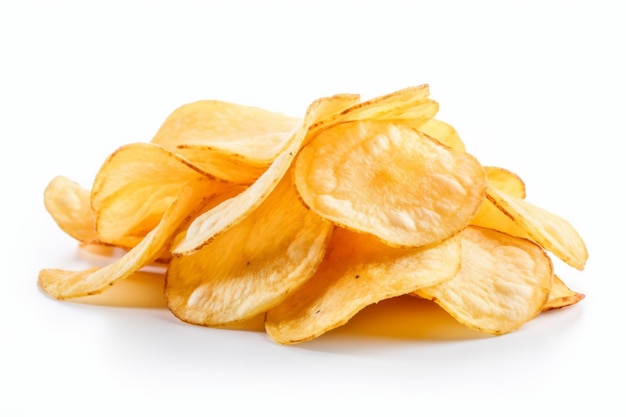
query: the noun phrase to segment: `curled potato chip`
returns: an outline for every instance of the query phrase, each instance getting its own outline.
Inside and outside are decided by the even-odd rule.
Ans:
[[[438,112],[438,104],[429,98],[430,90],[428,85],[420,85],[406,88],[362,102],[356,103],[340,112],[336,112],[312,125],[310,133],[304,142],[306,144],[324,130],[341,123],[363,120],[394,120],[408,123],[414,128],[420,126],[432,118]]]
[[[90,198],[90,191],[84,188],[77,183],[63,176],[58,176],[52,179],[44,191],[44,202],[46,209],[61,229],[66,233],[75,239],[83,243],[94,243],[99,241],[95,226],[95,215],[91,207]]]
[[[571,290],[556,274],[553,278],[553,282],[548,299],[544,305],[541,311],[548,311],[562,308],[576,304],[586,297],[584,294]]]
[[[529,238],[528,233],[511,219],[508,215],[501,210],[495,205],[485,196],[478,212],[471,222],[471,224],[496,230],[515,236]],[[485,166],[484,168],[487,178],[488,184],[492,187],[508,194],[522,199],[526,197],[525,185],[519,176],[508,170],[499,167]]]
[[[335,228],[325,257],[315,275],[279,305],[268,312],[265,324],[266,331],[271,338],[280,344],[291,344],[310,340],[344,324],[362,309],[379,301],[413,292],[421,287],[434,285],[453,277],[460,267],[461,259],[460,238],[455,236],[431,247],[411,248],[394,248],[384,244],[372,235],[358,234],[342,228]]]
[[[417,295],[434,301],[461,323],[473,329],[492,334],[504,334],[519,328],[540,313],[548,297],[552,284],[553,270],[551,260],[540,246],[528,240],[511,236],[494,230],[470,226],[461,233],[462,241],[462,263],[459,272],[451,279],[431,287],[418,289]]]
[[[203,146],[209,151],[214,150],[221,154],[238,155],[241,160],[253,165],[269,165],[284,148],[293,132],[301,123],[301,119],[255,107],[214,100],[202,100],[183,105],[170,114],[152,139],[152,143],[158,144],[172,150],[182,146]]]
[[[574,227],[565,219],[527,201],[507,194],[492,187],[487,187],[487,198],[508,216],[527,233],[530,238],[571,266],[579,270],[583,269],[588,257],[586,245]]]
[[[96,229],[99,237],[102,241],[114,244],[129,236],[141,238],[158,224],[163,214],[184,184],[194,180],[203,180],[212,187],[208,195],[220,193],[233,186],[229,183],[216,179],[181,157],[158,145],[146,143],[133,143],[117,149],[105,162],[97,173],[91,193],[91,201],[96,219]]]
[[[377,121],[360,121],[339,124],[322,132],[313,142],[303,148],[296,161],[294,172],[296,186],[306,205],[324,218],[353,230],[373,234],[392,246],[422,246],[442,241],[465,227],[475,215],[484,197],[485,175],[481,165],[472,155],[450,149],[403,125]]]
[[[465,145],[458,134],[455,128],[450,125],[449,124],[437,119],[432,118],[424,123],[422,123],[418,126],[418,130],[426,135],[447,146],[458,151],[465,152],[466,150]]]
[[[158,225],[143,238],[139,244],[134,247],[114,262],[102,268],[91,268],[81,271],[69,271],[57,269],[44,269],[40,271],[38,283],[40,287],[44,292],[57,299],[65,299],[97,294],[107,289],[117,281],[126,278],[158,257],[162,250],[170,241],[177,229],[183,226],[189,215],[195,211],[205,198],[207,189],[210,185],[208,181],[197,180],[191,182],[180,188],[175,198],[165,212]]]
[[[230,324],[252,318],[276,305],[314,273],[323,256],[330,233],[332,224],[320,218],[302,205],[291,181],[291,176],[287,174],[264,202],[243,220],[191,255],[175,257],[171,260],[167,271],[165,293],[170,310],[180,319],[189,323],[213,326]]]
[[[307,135],[311,126],[319,120],[326,118],[352,104],[357,97],[353,95],[338,95],[332,97],[320,99],[312,103],[306,113],[303,124],[294,134],[285,150],[275,159],[267,170],[251,185],[245,191],[197,217],[189,227],[184,237],[177,242],[172,251],[174,256],[189,255],[198,250],[209,242],[216,236],[237,224],[258,207],[277,185],[290,167],[296,155]]]

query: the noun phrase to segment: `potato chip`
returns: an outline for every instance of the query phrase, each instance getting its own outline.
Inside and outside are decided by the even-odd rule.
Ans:
[[[529,238],[528,233],[521,227],[517,224],[505,213],[496,206],[485,196],[478,212],[471,222],[471,224],[496,230],[515,236]],[[512,172],[503,168],[490,166],[485,166],[484,169],[487,176],[488,184],[492,187],[518,198],[525,198],[526,194],[525,185],[521,178]]]
[[[431,118],[427,121],[418,125],[418,130],[431,138],[457,151],[465,152],[466,150],[465,145],[454,127],[438,119]]]
[[[180,146],[200,146],[223,153],[237,155],[243,160],[252,165],[269,165],[287,145],[294,130],[301,125],[301,119],[255,107],[214,100],[203,100],[183,105],[170,114],[153,138],[152,143],[159,144],[173,151]]]
[[[333,226],[305,208],[300,201],[291,180],[291,176],[287,174],[263,203],[240,222],[191,255],[172,258],[167,272],[165,293],[170,310],[180,319],[189,323],[213,326],[230,324],[252,318],[276,305],[313,274],[322,258]]]
[[[216,236],[237,224],[258,207],[277,185],[290,167],[311,126],[319,120],[326,118],[352,104],[357,97],[353,95],[338,95],[328,98],[320,99],[311,104],[307,112],[302,126],[292,137],[286,149],[274,160],[270,166],[253,184],[240,194],[235,197],[225,201],[221,204],[197,217],[190,226],[183,239],[179,240],[172,250],[174,256],[189,255],[208,243]]]
[[[586,297],[584,294],[572,290],[555,274],[549,296],[547,301],[544,305],[542,309],[543,312],[562,308],[576,304]]]
[[[57,176],[49,183],[44,192],[44,202],[46,209],[61,229],[70,236],[82,243],[94,243],[99,241],[95,227],[95,215],[91,207],[90,198],[90,191],[84,188],[77,183],[63,176]]]
[[[267,313],[265,326],[268,334],[275,342],[289,344],[303,342],[317,337],[344,324],[366,306],[376,303],[382,300],[406,294],[425,286],[431,286],[451,278],[457,273],[461,264],[461,251],[460,238],[455,236],[431,247],[411,248],[393,248],[382,243],[373,235],[359,234],[340,228],[335,228],[326,256],[314,276],[279,305]]]
[[[162,250],[170,241],[177,229],[183,225],[189,216],[205,198],[206,193],[211,186],[207,180],[195,180],[180,188],[175,198],[165,212],[159,224],[142,239],[140,243],[134,247],[114,262],[102,268],[91,268],[81,271],[69,271],[57,269],[43,269],[39,275],[39,286],[44,292],[57,299],[65,299],[91,295],[103,292],[117,281],[125,278],[156,259]]]
[[[566,263],[579,270],[583,269],[588,257],[586,245],[574,227],[565,219],[527,201],[507,194],[492,187],[487,187],[487,198],[508,216],[530,236],[537,243]]]
[[[97,173],[91,192],[91,202],[96,218],[96,230],[101,241],[114,244],[128,237],[143,237],[158,224],[164,212],[171,204],[181,187],[190,181],[203,180],[214,187],[206,196],[223,192],[233,185],[224,181],[218,180],[204,172],[181,157],[155,144],[141,143],[133,143],[117,149],[105,162]]]
[[[319,215],[337,224],[353,230],[374,234],[391,246],[422,246],[442,241],[465,227],[475,215],[484,197],[485,175],[480,163],[471,155],[448,148],[418,132],[400,124],[376,121],[361,121],[338,124],[322,132],[315,140],[302,149],[295,163],[295,184],[306,205]]]
[[[438,111],[438,103],[428,98],[430,93],[428,84],[406,88],[353,105],[340,112],[336,112],[312,125],[310,133],[304,142],[306,144],[324,130],[341,123],[364,120],[394,120],[408,123],[411,127],[416,128],[430,120]]]
[[[548,297],[552,284],[553,270],[551,260],[541,247],[528,240],[511,236],[494,230],[470,226],[461,233],[462,241],[462,263],[461,268],[454,278],[431,287],[419,289],[417,295],[434,301],[461,323],[473,329],[496,335],[507,333],[519,328],[539,314]]]

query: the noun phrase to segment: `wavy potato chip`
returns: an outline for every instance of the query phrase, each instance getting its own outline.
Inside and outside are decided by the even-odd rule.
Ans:
[[[218,236],[203,248],[190,255],[172,258],[167,271],[165,293],[169,308],[180,319],[189,323],[213,326],[230,324],[249,319],[275,306],[313,274],[322,258],[333,226],[308,210],[302,205],[291,181],[291,176],[287,174],[263,203],[239,223]]]
[[[375,236],[355,233],[341,228],[335,228],[325,257],[315,275],[279,305],[267,313],[265,327],[268,334],[274,341],[283,344],[300,343],[317,337],[344,324],[362,309],[380,301],[412,292],[422,287],[435,285],[453,277],[461,266],[461,252],[460,237],[453,237],[433,246],[417,248],[394,248],[381,243]]]
[[[301,125],[301,119],[255,107],[215,100],[201,100],[180,106],[170,114],[152,139],[152,143],[159,144],[173,151],[182,146],[199,146],[208,151],[214,150],[221,154],[237,155],[243,162],[255,166],[268,166],[286,146],[295,129]]]
[[[142,237],[156,226],[167,208],[175,198],[180,188],[190,181],[203,180],[212,187],[207,195],[222,193],[232,186],[231,184],[214,178],[178,155],[158,145],[146,143],[133,143],[121,147],[110,155],[97,173],[91,192],[91,202],[96,218],[96,230],[101,241],[114,244],[128,236]]]
[[[424,123],[419,124],[418,130],[433,139],[457,151],[466,152],[466,147],[454,127],[438,119],[431,118]]]
[[[294,173],[296,186],[306,205],[319,215],[337,224],[353,230],[373,234],[392,246],[422,246],[442,241],[456,233],[467,225],[477,212],[483,199],[486,182],[482,165],[472,156],[446,147],[418,132],[400,124],[376,121],[345,122],[327,129],[301,151],[295,163]]]
[[[552,284],[553,270],[551,260],[540,246],[528,240],[511,236],[494,230],[470,226],[461,233],[462,241],[462,263],[459,272],[451,279],[431,287],[423,288],[416,291],[417,295],[434,301],[458,321],[470,328],[495,335],[507,333],[519,328],[539,314],[548,298]]]
[[[571,290],[558,276],[554,275],[553,278],[553,282],[547,302],[543,305],[542,311],[548,311],[562,308],[576,304],[586,297],[584,294]]]
[[[188,219],[189,215],[194,212],[205,199],[206,192],[210,185],[207,181],[201,181],[195,180],[180,188],[175,198],[165,212],[158,225],[143,238],[139,244],[134,247],[114,262],[102,268],[91,268],[81,271],[69,271],[57,269],[44,269],[40,272],[38,282],[40,287],[44,292],[57,299],[65,299],[97,294],[107,289],[117,281],[126,278],[147,264],[157,259],[163,248],[168,244],[175,233]]]
[[[297,153],[309,132],[310,127],[318,121],[327,117],[353,104],[357,98],[353,95],[338,95],[331,97],[317,100],[309,106],[303,124],[294,134],[285,150],[275,159],[267,170],[248,188],[236,197],[226,200],[221,204],[197,217],[190,226],[183,238],[177,242],[172,251],[175,256],[190,255],[211,241],[214,237],[240,222],[263,202],[281,180],[290,167]]]
[[[565,219],[525,200],[507,194],[492,187],[487,187],[487,198],[508,216],[529,235],[531,239],[569,265],[579,270],[583,269],[588,257],[586,245],[574,227]]]

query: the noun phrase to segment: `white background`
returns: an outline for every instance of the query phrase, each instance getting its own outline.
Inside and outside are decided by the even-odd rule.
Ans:
[[[582,414],[623,415],[624,360],[625,229],[623,196],[626,173],[623,153],[626,89],[624,56],[626,32],[620,1],[433,2],[367,1],[267,2],[155,1],[25,1],[2,1],[0,7],[0,321],[0,416],[62,415],[233,415],[245,412],[273,415],[385,413],[515,415]],[[361,93],[364,99],[421,83],[430,83],[432,97],[441,104],[439,117],[455,126],[471,152],[485,164],[504,166],[519,174],[527,183],[527,199],[568,219],[584,237],[591,256],[583,273],[556,263],[557,274],[587,298],[571,308],[543,315],[514,333],[492,338],[465,329],[437,308],[425,304],[383,303],[362,312],[347,325],[309,343],[288,347],[273,344],[255,324],[236,330],[210,329],[183,324],[169,313],[160,297],[160,279],[140,277],[112,289],[108,297],[78,302],[58,302],[42,294],[36,285],[38,270],[50,267],[80,269],[106,260],[77,250],[76,244],[58,229],[43,207],[43,189],[55,175],[62,174],[88,187],[103,160],[122,143],[149,141],[167,115],[179,105],[199,99],[221,99],[301,116],[311,100],[336,93]],[[141,302],[129,294],[145,293]]]

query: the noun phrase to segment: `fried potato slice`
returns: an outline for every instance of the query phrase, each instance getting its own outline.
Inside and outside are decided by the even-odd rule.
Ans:
[[[494,229],[514,236],[521,237],[530,238],[527,232],[517,224],[506,214],[496,206],[485,196],[478,212],[471,222],[472,225]],[[492,187],[515,197],[524,199],[526,195],[525,185],[521,178],[514,173],[504,168],[489,166],[484,166],[488,184]]]
[[[553,268],[550,258],[540,246],[528,240],[511,236],[494,230],[470,226],[461,233],[462,241],[462,266],[454,278],[431,287],[419,289],[417,295],[434,301],[461,323],[473,329],[496,335],[508,333],[519,328],[539,314],[547,299],[552,285]]]
[[[574,227],[565,219],[523,199],[512,196],[493,187],[487,187],[486,197],[508,216],[529,235],[531,239],[569,265],[579,270],[583,270],[588,257],[586,245]]]
[[[306,144],[324,130],[341,123],[363,120],[393,120],[405,122],[415,129],[434,117],[439,108],[438,103],[429,98],[430,90],[429,85],[425,84],[406,88],[353,105],[324,119],[320,120],[311,127],[311,132],[303,143]]]
[[[237,155],[244,161],[253,165],[269,165],[285,147],[296,128],[301,125],[301,119],[255,107],[214,100],[202,100],[183,105],[172,112],[163,123],[151,141],[172,150],[182,146],[196,145],[215,150],[219,153]]]
[[[471,154],[455,151],[406,126],[388,122],[372,121],[345,122],[326,130],[302,150],[295,163],[295,184],[306,205],[319,215],[337,224],[353,230],[376,235],[389,245],[402,247],[427,245],[442,241],[464,228],[476,214],[484,197],[486,181],[482,166]]]
[[[250,213],[260,206],[267,197],[281,180],[290,167],[299,149],[309,133],[310,127],[320,120],[327,118],[353,104],[359,97],[352,95],[339,95],[320,99],[312,103],[307,110],[302,126],[295,132],[285,150],[275,159],[267,170],[251,185],[237,196],[227,200],[196,218],[187,230],[185,236],[176,243],[172,250],[173,256],[190,255],[208,243],[219,234],[224,232],[241,221]]]
[[[175,233],[188,219],[189,214],[195,211],[204,200],[208,190],[211,186],[208,180],[195,180],[180,188],[175,198],[165,212],[158,225],[141,240],[141,242],[115,261],[102,268],[91,268],[81,271],[71,271],[56,269],[44,269],[40,271],[38,281],[40,287],[44,292],[57,299],[68,299],[100,293],[107,289],[117,281],[126,278],[144,266],[157,259],[164,247],[169,244]]]
[[[365,307],[383,300],[413,292],[421,287],[434,285],[452,278],[460,268],[461,260],[460,238],[456,236],[430,247],[412,248],[394,248],[384,244],[374,236],[356,233],[337,227],[334,231],[325,257],[315,275],[279,305],[267,312],[265,326],[267,334],[275,341],[282,344],[300,343],[317,337],[344,324]]]
[[[217,178],[236,184],[244,184],[248,185],[254,182],[267,168],[267,166],[258,166],[250,164],[242,159],[238,156],[204,146],[194,145],[179,145],[174,152],[190,162],[205,172]]]
[[[547,301],[544,305],[542,309],[543,312],[562,308],[576,304],[586,297],[584,294],[571,290],[559,277],[555,275],[553,281],[550,293]]]
[[[198,251],[188,256],[173,257],[167,270],[165,293],[169,308],[181,321],[208,326],[218,326],[231,324],[253,318],[278,304],[291,292],[312,276],[321,261],[333,226],[305,208],[302,204],[293,186],[290,175],[286,175],[263,203],[239,223],[217,237]]]
[[[418,130],[426,135],[447,146],[458,151],[465,152],[466,148],[458,133],[454,127],[447,123],[437,119],[432,118],[424,123],[422,123],[418,126]]]
[[[169,207],[182,186],[192,180],[202,180],[212,186],[209,195],[221,193],[232,187],[230,183],[214,178],[180,156],[158,145],[147,143],[132,143],[117,149],[105,162],[97,173],[91,193],[91,202],[96,218],[96,228],[99,238],[104,242],[115,244],[129,236],[141,238],[158,224],[165,210]]]
[[[90,201],[90,191],[80,185],[76,182],[62,176],[57,176],[51,180],[44,192],[44,204],[47,211],[52,217],[61,230],[78,241],[85,244],[98,243],[99,241],[95,226],[95,215],[92,209]]]

